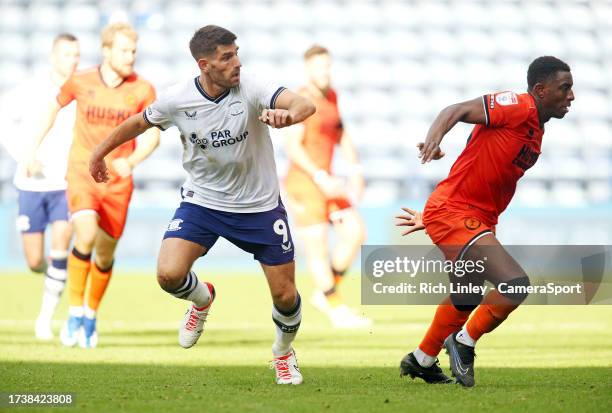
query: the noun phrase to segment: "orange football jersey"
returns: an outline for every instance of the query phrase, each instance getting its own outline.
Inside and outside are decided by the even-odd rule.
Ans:
[[[477,125],[473,128],[465,148],[453,165],[447,178],[439,183],[428,200],[427,209],[443,208],[449,211],[469,211],[470,215],[478,217],[489,225],[495,225],[499,216],[506,208],[514,195],[517,182],[529,168],[535,164],[541,152],[541,145],[544,129],[539,122],[538,111],[533,97],[529,93],[517,94],[510,92],[484,95],[483,102],[486,118],[486,125]]]
[[[62,107],[67,105],[74,99],[77,103],[77,113],[74,131],[74,137],[69,160],[69,168],[88,162],[90,154],[99,143],[106,139],[112,130],[130,116],[140,112],[155,100],[155,90],[151,84],[134,73],[123,81],[119,86],[112,88],[105,84],[100,73],[98,66],[87,70],[74,73],[62,87],[57,97],[57,101]],[[109,154],[108,159],[112,159],[129,156],[135,148],[135,140],[127,142]]]
[[[335,145],[339,144],[343,132],[343,128],[337,102],[337,96],[335,91],[330,88],[325,95],[317,96],[313,96],[304,90],[299,91],[312,99],[316,107],[316,112],[303,122],[304,128],[302,144],[310,159],[320,168],[330,172]],[[291,164],[286,179],[286,185],[298,185],[303,184],[304,179],[311,181],[313,180],[295,164]]]

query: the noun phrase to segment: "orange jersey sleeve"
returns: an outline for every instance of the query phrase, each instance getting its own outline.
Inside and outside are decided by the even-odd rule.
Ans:
[[[508,127],[513,128],[518,126],[526,120],[530,113],[530,108],[531,104],[530,100],[526,94],[520,95],[510,91],[506,91],[498,93],[485,95],[483,97],[486,119],[486,127]]]
[[[61,107],[65,107],[70,103],[76,98],[76,83],[72,75],[61,87],[56,99],[58,103]]]

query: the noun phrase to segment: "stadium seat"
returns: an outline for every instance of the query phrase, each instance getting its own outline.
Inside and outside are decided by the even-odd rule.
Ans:
[[[567,207],[580,207],[585,205],[587,200],[585,191],[579,183],[573,182],[555,182],[552,184],[551,199],[552,204],[556,206]]]
[[[550,204],[550,195],[544,182],[524,179],[524,181],[519,183],[514,199],[515,199],[518,206],[531,207],[544,207]]]
[[[574,28],[583,29],[587,30],[593,27],[594,23],[594,17],[589,7],[583,3],[559,2],[559,8],[564,26],[568,26]]]
[[[2,9],[2,13],[0,13],[0,29],[9,33],[16,33],[21,31],[25,31],[29,29],[29,19],[28,14],[25,9],[17,5],[3,4]]]
[[[65,7],[62,11],[61,15],[64,27],[70,31],[78,32],[82,30],[89,30],[96,27],[100,24],[100,8],[93,4],[74,4],[69,7]]]
[[[50,3],[34,3],[29,5],[27,19],[24,23],[25,28],[35,31],[45,31],[56,32],[59,30],[63,20],[62,11],[57,4]]]

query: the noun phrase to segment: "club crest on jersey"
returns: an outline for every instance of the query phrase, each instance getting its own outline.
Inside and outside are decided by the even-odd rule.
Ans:
[[[516,94],[512,92],[503,92],[496,95],[495,99],[497,103],[503,106],[514,105],[518,103],[518,98]]]
[[[243,105],[241,101],[234,101],[229,104],[229,114],[232,116],[237,116],[245,112],[244,111]]]

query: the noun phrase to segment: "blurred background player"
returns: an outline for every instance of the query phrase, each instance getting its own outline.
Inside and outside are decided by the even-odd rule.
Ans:
[[[452,283],[469,283],[480,286],[487,280],[497,287],[502,281],[508,285],[505,293],[493,288],[484,298],[479,294],[452,294],[439,305],[429,329],[420,345],[401,361],[401,374],[421,378],[430,383],[445,383],[450,381],[437,365],[437,355],[444,345],[449,355],[452,374],[461,385],[468,387],[475,385],[474,372],[475,344],[480,337],[498,327],[528,296],[519,288],[530,286],[529,278],[521,267],[503,247],[495,236],[495,229],[499,215],[505,210],[514,195],[518,181],[536,162],[540,154],[545,123],[552,118],[562,119],[567,113],[574,98],[572,76],[566,63],[552,56],[545,56],[534,59],[527,71],[528,93],[517,94],[509,91],[485,95],[470,101],[452,105],[442,110],[429,129],[425,142],[418,144],[422,164],[444,157],[439,145],[445,135],[459,122],[476,124],[463,151],[452,167],[448,177],[439,184],[429,198],[423,214],[407,209],[399,224],[411,227],[404,235],[424,228],[433,242],[441,249],[447,260],[485,261],[484,272],[468,274],[461,279],[450,274]]]
[[[3,136],[3,142],[18,164],[13,183],[18,191],[18,210],[17,228],[21,233],[25,258],[29,268],[35,273],[45,273],[45,278],[41,308],[35,323],[35,336],[43,341],[53,339],[51,324],[52,318],[65,286],[68,251],[71,235],[66,198],[66,181],[65,177],[75,115],[75,105],[71,105],[61,115],[48,133],[44,143],[34,152],[32,161],[36,173],[32,175],[27,174],[27,165],[30,159],[23,156],[29,154],[28,147],[20,138],[27,135],[34,118],[44,116],[48,105],[54,101],[60,88],[73,73],[78,65],[80,56],[79,44],[76,37],[68,33],[61,33],[54,38],[50,59],[51,71],[32,78],[10,91],[3,99],[1,112],[4,120],[2,124],[10,127],[12,131]],[[51,226],[50,266],[45,258],[45,228]]]
[[[60,109],[77,100],[77,114],[67,173],[67,196],[75,236],[73,249],[68,259],[68,271],[70,298],[69,317],[61,332],[62,344],[72,346],[79,342],[80,347],[93,347],[97,346],[96,314],[112,273],[115,248],[124,228],[130,199],[133,191],[132,168],[146,158],[159,145],[159,131],[153,130],[145,134],[137,147],[134,140],[120,147],[110,155],[111,162],[110,181],[109,185],[98,185],[89,174],[88,165],[91,152],[116,126],[154,101],[156,92],[151,84],[133,72],[136,50],[137,34],[131,26],[125,23],[113,23],[102,30],[103,63],[99,66],[75,73],[62,87],[56,101],[51,108],[43,129],[36,136],[39,142],[53,124]],[[89,274],[91,280],[86,306],[83,299]],[[35,164],[30,162],[30,173],[34,172]],[[92,266],[91,257],[95,249],[95,259]]]
[[[200,70],[200,75],[171,87],[141,114],[132,116],[118,127],[95,151],[91,159],[91,174],[100,183],[108,180],[104,157],[115,148],[154,126],[164,130],[174,125],[179,128],[183,145],[183,166],[189,175],[180,192],[183,199],[167,229],[159,253],[157,275],[160,286],[171,295],[191,302],[179,331],[179,344],[186,349],[195,345],[201,335],[210,308],[215,298],[215,290],[210,283],[200,281],[192,269],[194,262],[209,251],[221,236],[252,255],[261,265],[267,279],[273,303],[272,318],[276,326],[276,339],[272,347],[277,384],[302,384],[302,377],[292,345],[301,322],[301,300],[295,285],[294,251],[285,209],[280,199],[273,149],[267,125],[280,128],[302,121],[316,111],[311,102],[285,88],[242,77],[236,35],[221,27],[210,25],[197,30],[189,43],[190,51]]]
[[[350,172],[349,184],[356,200],[362,195],[364,187],[362,171],[353,142],[343,127],[337,103],[337,95],[330,82],[332,60],[329,51],[322,46],[314,45],[304,53],[307,83],[299,92],[314,102],[317,109],[316,113],[303,122],[288,129],[286,147],[290,165],[285,182],[288,206],[297,227],[297,231],[304,245],[308,268],[313,278],[316,289],[311,301],[314,306],[328,315],[332,324],[338,328],[368,327],[372,321],[356,314],[344,303],[337,290],[341,280],[353,261],[365,237],[365,227],[361,217],[349,200],[349,191],[344,181],[330,173],[335,146],[339,145]],[[328,239],[330,222],[339,239],[331,254]]]

